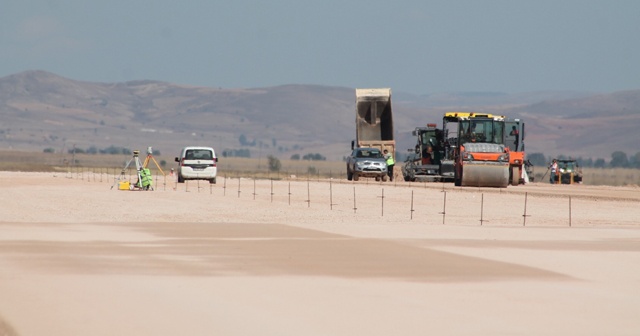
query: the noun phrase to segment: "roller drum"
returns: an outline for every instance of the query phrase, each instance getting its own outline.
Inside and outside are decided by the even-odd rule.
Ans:
[[[487,187],[507,188],[509,181],[509,167],[508,163],[504,164],[486,163],[467,163],[463,165],[462,182],[462,186]]]

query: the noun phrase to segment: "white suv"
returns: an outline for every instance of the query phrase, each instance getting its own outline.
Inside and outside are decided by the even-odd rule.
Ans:
[[[182,183],[186,180],[196,180],[198,179],[207,180],[214,185],[216,183],[217,169],[217,164],[218,160],[215,153],[214,149],[210,147],[189,146],[182,149],[179,156],[174,159],[179,164],[178,171],[178,182]]]

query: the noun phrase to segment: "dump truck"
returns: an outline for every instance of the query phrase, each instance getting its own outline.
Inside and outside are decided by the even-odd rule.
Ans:
[[[443,118],[443,128],[445,139],[445,146],[446,156],[442,163],[444,167],[453,167],[454,175],[454,185],[459,186],[492,187],[506,188],[509,183],[509,150],[504,144],[505,120],[504,116],[495,116],[491,114],[470,112],[446,112]]]
[[[395,146],[392,109],[391,100],[391,88],[379,88],[375,89],[356,89],[356,134],[355,147],[379,148],[382,153],[385,149],[395,158]]]
[[[393,117],[391,105],[391,89],[387,88],[372,88],[370,89],[356,89],[356,139],[352,141],[351,146],[352,154],[357,153],[359,148],[378,149],[381,154],[386,150],[392,156],[394,161],[396,156],[393,123]],[[364,177],[368,176],[362,172],[359,173],[349,167],[347,162],[347,177],[350,181],[356,174]],[[393,176],[389,173],[389,177]]]
[[[438,129],[436,123],[430,123],[425,127],[417,127],[412,131],[412,135],[417,138],[415,147],[408,150],[410,152],[402,168],[403,177],[405,181],[435,182],[446,181],[453,181],[453,168],[448,171],[443,171],[441,164],[445,154],[444,138],[442,129]]]

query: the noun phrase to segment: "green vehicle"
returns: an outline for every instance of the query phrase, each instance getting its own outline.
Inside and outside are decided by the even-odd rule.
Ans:
[[[575,160],[571,159],[557,159],[558,169],[555,180],[557,184],[567,184],[582,183],[582,178],[583,176],[581,168]]]

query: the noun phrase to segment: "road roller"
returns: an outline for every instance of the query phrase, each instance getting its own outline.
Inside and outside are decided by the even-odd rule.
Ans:
[[[509,148],[504,145],[505,123],[505,117],[486,113],[466,112],[446,112],[443,119],[443,126],[446,136],[447,158],[448,164],[452,166],[454,173],[454,184],[458,186],[491,187],[504,188],[508,186],[510,177]]]

